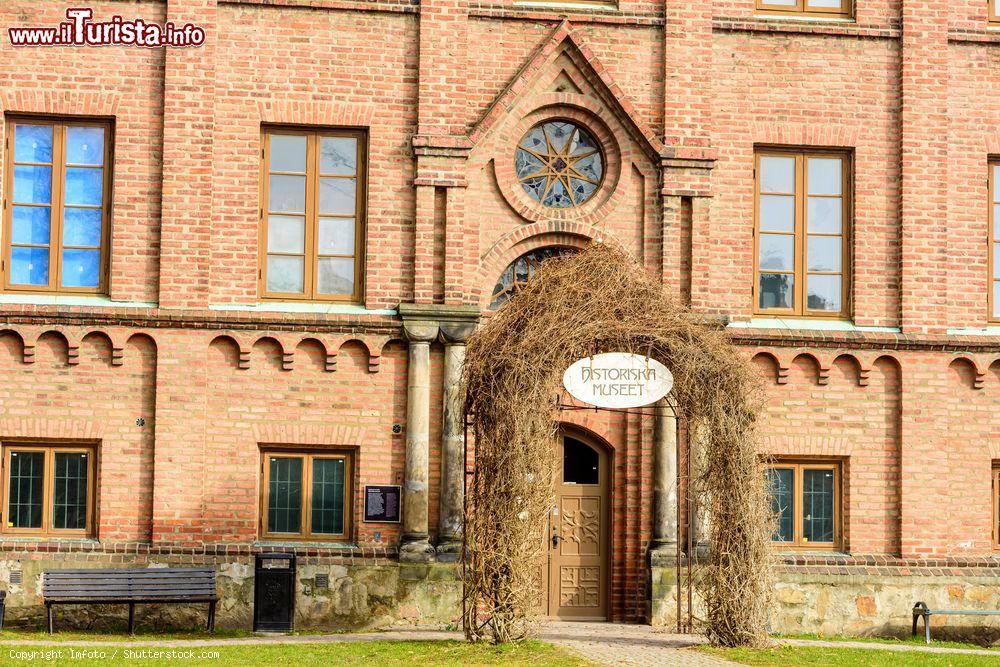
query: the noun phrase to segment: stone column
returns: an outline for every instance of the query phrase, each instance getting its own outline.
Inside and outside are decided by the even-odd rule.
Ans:
[[[651,561],[674,556],[677,542],[678,479],[677,474],[677,422],[675,412],[668,398],[656,403],[653,432],[653,521],[650,554]]]
[[[402,533],[400,541],[400,561],[425,562],[432,560],[435,552],[429,541],[428,520],[429,490],[430,366],[430,343],[438,334],[437,322],[415,321],[407,322],[404,315],[404,331],[409,342],[409,355],[407,389],[407,418],[405,448],[405,469],[402,505]]]
[[[461,390],[461,384],[465,355],[465,343],[476,327],[475,322],[441,322],[441,339],[445,346],[443,378],[443,393],[440,506],[439,511],[439,539],[437,548],[438,560],[447,562],[456,561],[461,552],[464,517],[465,467],[464,452],[464,396]]]

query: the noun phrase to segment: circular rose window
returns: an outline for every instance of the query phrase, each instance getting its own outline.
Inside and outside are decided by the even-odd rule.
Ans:
[[[530,197],[544,206],[554,208],[570,208],[579,206],[591,198],[601,183],[604,173],[604,159],[600,148],[590,133],[574,122],[563,120],[549,120],[535,126],[524,135],[516,151],[515,166],[518,181]]]

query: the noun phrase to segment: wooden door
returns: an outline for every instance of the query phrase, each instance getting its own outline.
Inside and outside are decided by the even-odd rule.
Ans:
[[[569,435],[562,437],[563,456],[561,469],[556,474],[556,501],[550,515],[546,587],[548,594],[547,612],[550,617],[581,620],[606,620],[608,615],[609,533],[608,519],[609,457],[603,448]]]

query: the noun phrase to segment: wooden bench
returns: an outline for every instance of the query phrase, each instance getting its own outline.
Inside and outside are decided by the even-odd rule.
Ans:
[[[43,573],[43,597],[47,611],[48,633],[54,633],[53,604],[129,604],[129,634],[133,633],[135,605],[139,603],[209,603],[207,629],[214,632],[216,606],[218,599],[215,570],[208,568],[147,568],[143,569],[71,569],[47,571]]]
[[[924,619],[925,640],[927,644],[931,644],[931,632],[930,623],[932,615],[960,615],[983,616],[993,616],[1000,615],[1000,610],[935,610],[929,609],[925,603],[921,601],[916,603],[912,611],[913,616],[912,627],[912,636],[917,635],[917,624],[920,617]]]

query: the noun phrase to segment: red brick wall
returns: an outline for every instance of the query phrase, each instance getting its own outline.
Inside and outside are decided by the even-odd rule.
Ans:
[[[853,325],[902,328],[902,333],[761,331],[742,341],[749,354],[770,353],[763,437],[773,455],[841,456],[846,462],[845,532],[851,553],[910,557],[989,552],[989,467],[1000,455],[995,415],[1000,403],[997,336],[948,336],[947,329],[986,325],[985,164],[1000,151],[996,35],[986,31],[983,0],[859,0],[854,23],[761,19],[749,0],[690,3],[622,0],[618,11],[556,11],[503,2],[317,0],[308,7],[267,0],[171,0],[164,2],[96,2],[95,14],[194,21],[208,29],[208,43],[202,48],[164,51],[127,48],[16,49],[0,34],[0,111],[11,113],[100,115],[116,121],[110,299],[158,303],[157,308],[126,308],[103,301],[73,306],[0,303],[0,320],[24,336],[35,362],[7,335],[0,350],[0,437],[90,437],[101,441],[100,538],[118,541],[150,540],[163,547],[256,540],[259,443],[272,441],[357,446],[357,484],[401,482],[403,442],[390,428],[405,421],[406,353],[395,316],[235,311],[258,303],[260,129],[267,124],[354,126],[369,130],[369,151],[364,306],[389,310],[401,302],[485,303],[500,271],[521,253],[547,244],[582,246],[597,236],[623,246],[699,312],[751,319],[753,149],[756,144],[834,146],[854,155]],[[608,145],[608,177],[592,206],[577,214],[537,210],[518,198],[510,163],[514,142],[546,113],[572,117],[594,129]],[[633,416],[575,415],[614,449],[612,604],[615,618],[638,619],[646,612],[644,551],[650,528],[650,426]],[[436,532],[439,476],[441,349],[432,348],[430,529]],[[15,0],[0,7],[0,26],[57,24],[65,4]],[[394,545],[393,527],[356,524],[359,543]],[[574,90],[553,91],[553,82],[565,72]],[[38,336],[56,326],[68,338],[64,350],[53,336]]]

